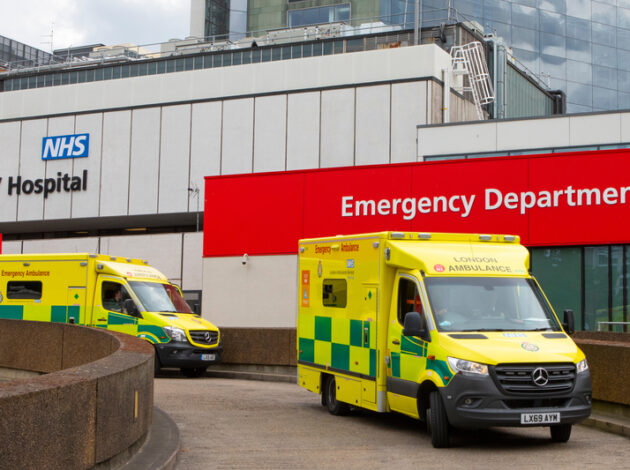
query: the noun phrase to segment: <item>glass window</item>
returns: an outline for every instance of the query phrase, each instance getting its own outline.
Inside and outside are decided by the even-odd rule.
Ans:
[[[593,87],[593,107],[596,108],[606,110],[612,110],[617,108],[617,91],[605,88]]]
[[[627,50],[630,50],[630,30],[619,28],[617,28],[616,33],[617,34],[616,41],[617,47]]]
[[[630,10],[623,8],[619,7],[618,9],[617,7],[617,26],[620,28],[630,29]]]
[[[203,60],[201,56],[197,56],[195,57],[189,57],[185,58],[184,63],[184,70],[189,71],[194,69],[195,67],[195,59]]]
[[[157,69],[157,74],[161,74],[166,72],[166,61],[160,61],[156,63]]]
[[[323,44],[320,42],[318,42],[313,44],[313,56],[320,56],[324,53],[322,51],[323,49]]]
[[[262,62],[267,62],[271,60],[272,49],[268,48],[264,48],[266,49],[262,49],[261,54],[261,58]]]
[[[7,288],[6,295],[7,299],[29,299],[33,300],[42,298],[42,281],[9,281],[7,284]]]
[[[617,65],[617,50],[614,48],[601,45],[597,44],[592,44],[593,60],[593,64],[605,66],[615,68]]]
[[[611,284],[612,316],[611,321],[616,322],[624,322],[624,307],[625,303],[624,296],[624,246],[611,246]],[[614,326],[609,328],[611,330],[620,332],[624,331],[619,326],[615,327]]]
[[[232,65],[240,65],[242,62],[242,53],[239,51],[232,53]]]
[[[146,63],[140,63],[142,64],[137,64],[136,66],[138,70],[138,76],[143,76],[147,75],[148,65],[150,64]]]
[[[592,65],[589,63],[580,62],[580,61],[567,60],[567,76],[570,78],[575,79],[579,78],[580,82],[587,84],[592,84]]]
[[[129,71],[130,67],[129,65],[122,65],[121,68],[121,78],[127,78],[129,77],[130,69]]]
[[[593,24],[586,20],[572,17],[566,17],[566,27],[567,37],[584,40],[587,41],[591,41],[591,25]]]
[[[116,67],[112,67],[112,79],[119,79],[121,76],[121,67],[119,66],[114,66]]]
[[[262,53],[261,49],[253,49],[252,52],[252,63],[260,63],[262,59]]]
[[[538,6],[541,9],[564,14],[566,13],[566,0],[539,0]],[[568,0],[571,1],[573,0]]]
[[[428,277],[424,279],[431,307],[438,330],[443,331],[535,331],[560,330],[559,325],[542,294],[533,280],[522,278],[472,277]]]
[[[166,284],[151,282],[129,281],[130,286],[146,310],[152,312],[193,313],[188,305],[181,295],[179,290],[174,286],[170,284]]]
[[[593,85],[597,87],[607,88],[612,89],[617,89],[617,69],[593,65]]]
[[[552,56],[542,54],[541,57],[540,68],[541,74],[561,79],[566,79],[566,59],[562,57]]]
[[[134,77],[138,76],[139,71],[138,70],[138,64],[133,64],[129,66],[129,75],[130,77]]]
[[[292,58],[301,58],[302,56],[302,45],[293,45],[292,48]]]
[[[401,325],[404,325],[404,319],[407,313],[414,311],[423,314],[422,304],[417,287],[416,283],[410,279],[400,278],[399,282],[398,299],[398,310],[397,314],[398,320]]]
[[[323,285],[322,298],[324,306],[328,307],[345,308],[347,304],[347,283],[345,279],[323,279]]]
[[[323,44],[323,54],[326,55],[332,55],[333,53],[333,43],[332,41],[328,41]]]
[[[544,32],[564,36],[566,35],[566,17],[567,16],[542,10],[541,10],[539,11],[540,17],[540,30]]]
[[[511,11],[510,7],[510,3],[502,0],[484,0],[484,15],[487,20],[500,21],[498,22],[509,23],[510,21],[510,15]]]
[[[291,58],[291,46],[285,46],[281,48],[282,60],[286,60]]]
[[[608,251],[608,247],[602,246],[584,248],[584,280],[585,284],[584,289],[585,300],[584,311],[584,328],[591,331],[597,330],[597,321],[609,321],[608,308],[609,283],[608,274],[608,266],[609,260]]]
[[[606,25],[596,23],[592,23],[592,42],[612,47],[616,47],[616,28]]]
[[[363,38],[357,38],[353,39],[348,39],[346,42],[346,52],[359,52],[364,50],[364,43]]]
[[[104,80],[108,80],[112,78],[113,70],[113,68],[109,67],[103,69],[103,78]]]
[[[102,301],[103,308],[110,311],[121,313],[128,313],[124,307],[124,303],[126,300],[131,298],[125,286],[117,282],[107,281],[103,281],[101,289]]]
[[[579,105],[593,107],[593,87],[590,85],[581,84],[568,81],[567,84],[567,92],[568,100],[572,103]]]
[[[223,64],[222,63],[223,55],[221,54],[217,54],[213,56],[213,67],[222,67]]]
[[[541,32],[540,45],[541,43],[541,52],[548,55],[554,55],[560,57],[566,57],[566,37],[554,34],[550,34]]]
[[[589,20],[591,19],[591,0],[570,0],[566,2],[566,12],[568,16],[570,16],[584,19]]]
[[[175,60],[175,71],[179,72],[185,70],[185,63],[187,59],[181,58],[179,58]]]
[[[535,30],[539,30],[539,17],[537,9],[528,7],[521,5],[516,4],[512,4],[512,19],[511,24],[520,27]]]
[[[592,21],[609,25],[616,25],[617,10],[615,6],[593,1],[592,4]]]
[[[312,55],[312,44],[310,43],[306,44],[305,43],[302,47],[302,57],[311,57]]]
[[[242,63],[245,64],[249,64],[252,62],[251,57],[251,51],[249,50],[244,50],[242,53]]]
[[[580,39],[566,38],[566,57],[570,59],[585,62],[592,62],[591,43],[586,41],[578,40]]]
[[[90,70],[86,70],[86,80],[87,82],[91,82],[94,81],[94,74],[95,70],[93,69],[88,69]]]
[[[171,59],[166,61],[166,73],[171,73],[175,71],[176,60],[175,59]]]

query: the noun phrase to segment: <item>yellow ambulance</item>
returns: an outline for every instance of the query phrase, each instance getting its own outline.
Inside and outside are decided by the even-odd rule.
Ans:
[[[192,311],[184,300],[178,287],[170,283],[164,275],[145,261],[97,254],[42,254],[0,255],[0,318],[68,323],[108,329],[133,335],[153,343],[156,352],[155,365],[156,372],[162,367],[178,367],[188,378],[202,375],[208,366],[221,361],[222,345],[218,328]]]
[[[395,411],[426,422],[434,447],[449,447],[451,428],[470,429],[498,426],[547,426],[554,442],[567,442],[573,425],[591,415],[591,379],[585,356],[568,335],[573,332],[573,311],[567,310],[561,324],[529,269],[529,254],[517,236],[466,234],[385,232],[304,240],[299,241],[299,289],[297,335],[298,381],[301,386],[322,396],[322,404],[333,414],[344,414],[353,406],[380,412]]]

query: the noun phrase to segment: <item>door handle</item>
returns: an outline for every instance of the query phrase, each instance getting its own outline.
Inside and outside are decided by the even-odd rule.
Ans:
[[[369,328],[365,327],[364,330],[364,345],[367,345],[369,340]]]
[[[394,339],[393,341],[392,339],[392,344],[396,345],[400,345],[400,341],[396,339]]]
[[[98,318],[98,321],[105,321],[108,319],[106,318]]]

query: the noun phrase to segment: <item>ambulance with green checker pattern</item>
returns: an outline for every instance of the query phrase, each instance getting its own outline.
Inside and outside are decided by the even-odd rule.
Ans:
[[[220,362],[222,350],[221,338],[218,328],[200,316],[192,312],[177,286],[170,283],[164,275],[145,261],[102,255],[101,254],[40,254],[0,255],[0,318],[68,323],[112,330],[137,336],[153,344],[156,352],[155,363],[156,372],[162,367],[177,367],[188,377],[201,376],[210,364]]]
[[[529,271],[529,253],[516,236],[401,232],[383,232],[299,241],[297,348],[299,385],[322,396],[322,402],[332,414],[342,414],[356,406],[379,412],[396,411],[426,422],[434,447],[448,447],[451,428],[470,429],[497,426],[549,426],[553,442],[567,442],[573,424],[588,418],[591,408],[591,379],[586,357],[568,335],[573,332],[573,312],[567,310],[562,324]]]

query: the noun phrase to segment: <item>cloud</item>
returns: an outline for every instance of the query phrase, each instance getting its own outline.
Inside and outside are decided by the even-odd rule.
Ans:
[[[183,38],[189,35],[190,11],[190,0],[23,0],[9,2],[3,5],[0,17],[0,34],[43,50],[50,51],[51,29],[53,48],[58,49],[67,47],[99,43],[107,44],[134,43],[139,45],[162,42],[175,37]]]

